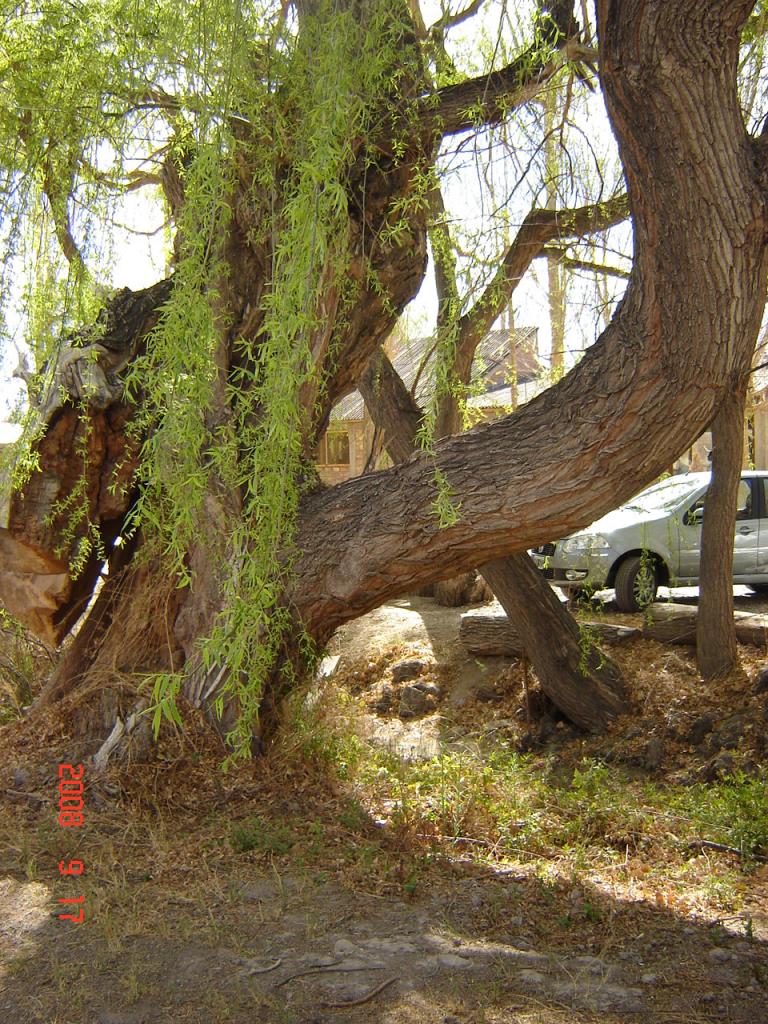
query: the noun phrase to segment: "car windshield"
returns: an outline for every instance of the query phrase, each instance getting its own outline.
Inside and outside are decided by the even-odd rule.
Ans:
[[[669,510],[673,508],[690,495],[699,489],[704,481],[677,477],[679,478],[670,478],[654,485],[639,494],[624,506],[624,508],[646,513]]]

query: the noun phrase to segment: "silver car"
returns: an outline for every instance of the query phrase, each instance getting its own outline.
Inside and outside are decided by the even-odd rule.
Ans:
[[[658,586],[690,586],[698,583],[704,498],[710,481],[710,473],[692,473],[667,478],[643,491],[625,505],[605,516],[587,528],[553,544],[544,545],[531,552],[535,562],[552,583],[573,595],[579,592],[614,588],[618,608],[626,612],[638,610],[654,600]],[[733,577],[734,583],[747,584],[756,589],[768,588],[768,504],[766,492],[767,471],[745,471],[739,485],[735,524]]]

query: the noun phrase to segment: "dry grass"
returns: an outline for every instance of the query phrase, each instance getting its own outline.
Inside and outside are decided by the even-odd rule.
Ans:
[[[403,906],[405,916],[440,906],[440,927],[493,941],[508,937],[511,919],[521,919],[535,948],[588,951],[609,957],[631,946],[640,931],[651,941],[672,941],[688,972],[657,994],[664,1020],[705,1021],[708,1015],[685,1008],[686,993],[701,987],[694,946],[714,929],[758,943],[768,940],[768,868],[757,859],[688,845],[693,838],[727,839],[734,825],[759,818],[746,797],[760,798],[753,779],[696,786],[703,758],[683,740],[691,721],[711,709],[721,718],[744,709],[754,725],[736,759],[754,760],[761,706],[742,675],[710,687],[699,682],[686,652],[643,641],[613,651],[631,680],[640,720],[621,721],[607,738],[587,739],[560,727],[547,744],[524,755],[517,751],[528,733],[520,667],[507,663],[492,684],[493,699],[453,706],[448,698],[456,673],[445,663],[431,672],[445,690],[437,722],[443,746],[437,759],[405,762],[367,741],[364,720],[394,661],[426,651],[402,641],[344,661],[338,675],[310,695],[296,695],[265,757],[221,773],[224,745],[191,708],[182,708],[183,727],[165,730],[152,763],[130,765],[87,780],[87,822],[82,830],[58,828],[52,811],[57,764],[79,758],[78,740],[54,713],[0,730],[7,761],[23,777],[0,825],[0,860],[17,885],[44,885],[53,897],[61,892],[57,861],[81,857],[88,869],[80,884],[91,923],[84,933],[90,973],[82,975],[85,989],[117,964],[120,999],[131,1006],[159,997],[166,948],[210,948],[251,956],[261,936],[301,913],[307,950],[338,918],[354,917],[363,899],[378,907]],[[462,982],[429,986],[406,997],[389,993],[386,1018],[348,1011],[344,1019],[439,1023],[451,1015],[465,1021],[543,1024],[621,1020],[558,1006],[523,994],[500,969],[481,992]],[[254,1005],[223,997],[212,980],[198,998],[214,1020],[294,1021],[279,1000]],[[635,763],[654,733],[665,736],[665,771],[653,775]],[[55,991],[74,986],[76,974],[51,966]],[[243,900],[255,882],[273,887],[268,901]],[[20,958],[15,969],[22,980],[40,964]],[[750,673],[760,659],[746,648],[741,655]],[[755,832],[751,854],[768,853]],[[203,1019],[180,1009],[173,1021]],[[513,899],[505,879],[515,879]]]

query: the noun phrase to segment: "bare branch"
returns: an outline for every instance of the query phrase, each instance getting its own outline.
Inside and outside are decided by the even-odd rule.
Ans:
[[[526,217],[514,240],[507,250],[496,273],[478,301],[460,320],[459,347],[474,347],[508,303],[514,289],[547,242],[578,237],[616,225],[629,216],[628,196],[622,194],[606,202],[569,210],[556,211],[533,208]]]
[[[564,265],[574,269],[579,269],[598,274],[602,274],[629,280],[630,272],[611,266],[583,260],[568,256],[564,249],[552,246],[545,246],[536,258],[555,256],[559,258]]]
[[[500,123],[510,111],[533,99],[541,89],[566,62],[579,62],[593,64],[597,58],[597,51],[580,43],[579,26],[572,13],[572,4],[567,2],[547,19],[546,28],[542,31],[543,39],[527,49],[507,66],[484,75],[445,87],[423,101],[427,115],[431,112],[442,135],[451,135],[481,125]]]
[[[475,15],[483,5],[486,0],[471,0],[467,7],[453,14],[446,10],[441,18],[432,25],[429,30],[430,34],[438,34],[441,36],[447,31],[457,26]]]

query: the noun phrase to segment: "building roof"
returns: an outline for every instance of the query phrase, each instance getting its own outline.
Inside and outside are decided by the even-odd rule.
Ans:
[[[509,391],[510,349],[510,330],[498,329],[488,333],[479,344],[474,360],[471,381],[473,385],[483,384],[483,392],[492,392],[505,386]],[[434,363],[435,337],[422,337],[407,343],[391,358],[394,368],[420,405],[425,404],[433,388],[431,370]],[[536,353],[537,327],[514,328],[511,334],[515,340],[518,384],[524,384],[533,380],[542,371]],[[363,420],[365,411],[364,401],[359,391],[354,391],[339,402],[330,414],[333,421]],[[482,404],[482,395],[476,395],[472,404]]]

